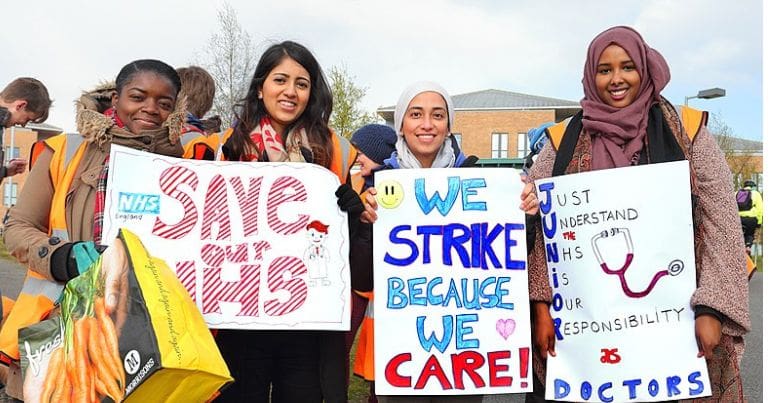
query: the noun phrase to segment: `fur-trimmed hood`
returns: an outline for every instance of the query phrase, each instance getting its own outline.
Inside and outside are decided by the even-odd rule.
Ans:
[[[83,93],[79,99],[75,101],[76,111],[76,123],[79,132],[87,142],[95,143],[99,148],[103,148],[108,143],[115,143],[147,151],[166,155],[181,156],[181,146],[178,140],[186,119],[186,96],[178,99],[174,109],[160,129],[133,133],[126,129],[118,127],[111,117],[104,115],[105,111],[112,107],[112,98],[116,91],[116,85],[112,82],[103,82],[92,90]]]

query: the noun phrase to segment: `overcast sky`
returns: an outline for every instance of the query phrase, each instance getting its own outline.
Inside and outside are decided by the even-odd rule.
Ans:
[[[613,25],[630,25],[639,31],[649,44],[661,52],[671,68],[672,80],[662,93],[677,105],[703,88],[720,87],[727,90],[726,98],[690,100],[690,105],[720,115],[739,137],[760,140],[762,135],[762,0],[537,1],[341,0],[302,0],[286,1],[232,0],[228,3],[237,11],[241,25],[250,33],[259,55],[269,43],[289,39],[298,41],[311,49],[325,69],[344,64],[359,85],[369,88],[363,105],[370,110],[395,103],[402,89],[413,81],[429,79],[444,85],[452,95],[490,88],[578,101],[582,98],[581,79],[587,45],[596,34]],[[138,58],[158,58],[176,67],[204,63],[194,55],[202,54],[210,36],[218,29],[216,14],[223,1],[204,0],[60,1],[12,1],[2,5],[3,17],[1,38],[0,87],[17,76],[34,76],[46,83],[55,101],[48,123],[70,130],[75,130],[73,100],[84,90],[103,80],[113,79],[123,65]]]

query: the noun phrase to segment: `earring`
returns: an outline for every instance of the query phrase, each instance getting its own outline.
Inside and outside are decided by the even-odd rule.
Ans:
[[[258,95],[258,99],[263,99],[263,96],[261,92],[259,92]]]

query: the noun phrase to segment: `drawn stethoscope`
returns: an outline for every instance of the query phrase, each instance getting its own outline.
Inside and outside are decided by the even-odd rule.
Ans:
[[[668,266],[668,270],[660,270],[655,274],[647,287],[643,291],[637,292],[631,290],[626,280],[625,274],[634,258],[633,243],[628,228],[612,228],[609,230],[604,230],[593,236],[591,240],[593,251],[602,269],[606,274],[615,275],[619,277],[623,291],[629,298],[641,298],[647,296],[653,289],[658,281],[663,277],[667,275],[675,276],[683,271],[684,265],[682,261],[677,259],[672,261]],[[620,269],[613,270],[609,269],[600,252],[597,242],[598,240],[615,236],[621,233],[625,240],[627,251],[625,262]]]

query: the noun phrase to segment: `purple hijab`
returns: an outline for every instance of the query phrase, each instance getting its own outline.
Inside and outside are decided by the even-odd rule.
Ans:
[[[583,85],[585,97],[580,102],[583,112],[582,126],[592,134],[592,170],[629,166],[634,156],[640,152],[644,144],[648,120],[648,111],[670,79],[670,73],[667,63],[660,53],[647,45],[639,33],[630,27],[616,26],[601,33],[592,41],[588,49],[584,70]],[[635,65],[641,79],[637,98],[629,105],[623,108],[618,108],[605,104],[600,97],[596,87],[596,72],[601,53],[611,44],[616,44],[626,51]]]

